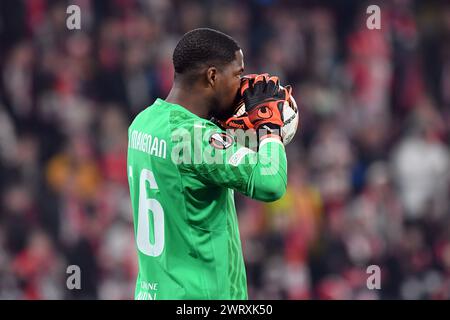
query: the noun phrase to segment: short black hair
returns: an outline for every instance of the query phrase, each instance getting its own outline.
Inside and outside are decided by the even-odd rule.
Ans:
[[[209,64],[225,65],[235,59],[235,54],[240,48],[236,41],[231,37],[219,31],[208,28],[199,28],[188,32],[181,38],[176,47],[173,54],[173,61],[175,72],[181,74],[192,71],[202,66]]]

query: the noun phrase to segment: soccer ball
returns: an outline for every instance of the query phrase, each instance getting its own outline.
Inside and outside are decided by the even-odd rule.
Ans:
[[[297,130],[299,121],[298,108],[297,104],[293,96],[291,96],[288,102],[285,102],[282,114],[284,123],[281,129],[282,138],[283,140],[283,144],[285,145],[289,144],[292,140]],[[246,112],[244,103],[242,100],[236,109],[234,116],[242,116]],[[282,89],[283,87],[280,85]]]

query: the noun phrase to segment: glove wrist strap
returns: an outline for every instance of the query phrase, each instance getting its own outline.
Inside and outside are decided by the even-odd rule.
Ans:
[[[281,127],[275,124],[269,123],[260,126],[257,131],[258,138],[258,142],[260,143],[262,139],[266,138],[269,136],[274,137],[278,137],[282,142],[281,131]]]

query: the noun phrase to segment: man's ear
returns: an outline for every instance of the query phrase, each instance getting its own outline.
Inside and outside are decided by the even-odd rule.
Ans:
[[[212,87],[214,87],[216,83],[217,72],[217,68],[212,66],[208,68],[206,73],[207,79],[208,84]]]

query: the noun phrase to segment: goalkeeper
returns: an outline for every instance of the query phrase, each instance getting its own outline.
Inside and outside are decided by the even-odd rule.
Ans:
[[[218,31],[203,28],[191,31],[184,35],[178,43],[173,54],[175,74],[173,87],[165,100],[159,99],[138,114],[129,128],[129,137],[127,167],[139,268],[134,299],[247,299],[246,273],[243,259],[234,199],[234,190],[261,201],[275,201],[285,194],[287,182],[287,166],[286,157],[280,134],[280,127],[283,123],[280,108],[289,95],[291,90],[279,90],[278,79],[265,74],[243,78],[244,63],[242,51],[232,38]],[[235,141],[234,137],[208,119],[221,119],[225,127],[235,128],[238,122],[259,131],[257,151],[245,147]],[[230,116],[238,98],[243,98],[248,112],[245,116],[234,118]],[[196,150],[221,161],[199,161]]]

